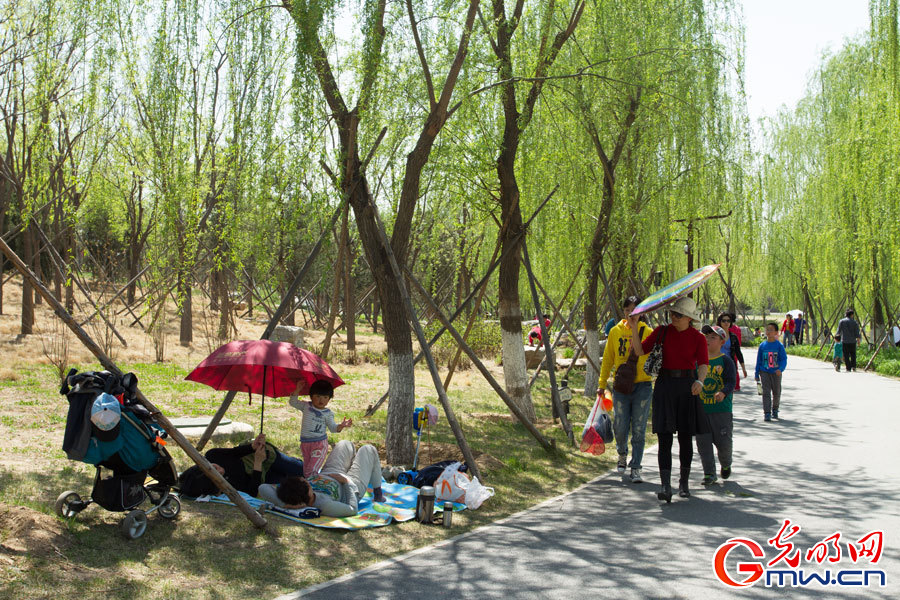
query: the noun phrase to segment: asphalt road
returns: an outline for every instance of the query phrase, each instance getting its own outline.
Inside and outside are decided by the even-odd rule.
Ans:
[[[573,598],[587,593],[609,598],[767,598],[782,595],[789,597],[900,597],[900,381],[864,373],[836,373],[829,363],[791,357],[784,378],[780,421],[763,423],[761,401],[751,383],[735,397],[735,454],[732,478],[706,489],[700,484],[702,470],[695,450],[691,499],[674,498],[670,505],[657,501],[658,479],[655,447],[644,455],[644,484],[625,483],[616,472],[605,474],[572,493],[551,500],[508,519],[329,582],[290,594],[281,598]],[[831,581],[856,582],[870,576],[868,587],[813,583],[786,589],[766,585],[767,573],[750,587],[729,588],[713,572],[713,558],[719,545],[736,536],[756,541],[764,550],[763,566],[781,553],[766,541],[775,537],[786,518],[802,529],[788,540],[804,553],[797,568],[822,575],[829,569]],[[872,531],[883,531],[883,555],[877,564],[849,559],[847,545]],[[842,533],[841,560],[821,564],[805,561],[805,551],[837,531]],[[747,576],[736,571],[736,562],[754,560],[745,546],[737,546],[725,562],[725,573],[739,582]],[[883,571],[886,585],[882,586],[875,570]],[[797,572],[782,562],[774,568]],[[828,558],[837,558],[833,547]]]

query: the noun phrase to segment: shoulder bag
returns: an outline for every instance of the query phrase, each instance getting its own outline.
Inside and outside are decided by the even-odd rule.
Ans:
[[[668,325],[664,326],[661,334],[657,339],[652,349],[648,355],[644,367],[645,373],[650,376],[658,376],[662,368],[663,358],[663,348],[664,340]]]
[[[638,357],[629,344],[629,353],[626,361],[617,368],[614,376],[613,385],[613,390],[623,394],[631,394],[634,390],[635,382],[637,374],[637,365]],[[639,337],[642,337],[644,327],[643,324],[639,330]]]

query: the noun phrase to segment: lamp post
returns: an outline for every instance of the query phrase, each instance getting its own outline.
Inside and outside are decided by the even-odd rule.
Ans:
[[[732,215],[732,210],[725,214],[705,216],[701,217],[694,217],[683,219],[677,219],[673,222],[680,223],[685,223],[687,227],[686,243],[684,247],[684,251],[687,256],[687,272],[690,273],[694,270],[694,243],[695,221],[702,221],[727,218]],[[692,297],[692,293],[687,295]]]

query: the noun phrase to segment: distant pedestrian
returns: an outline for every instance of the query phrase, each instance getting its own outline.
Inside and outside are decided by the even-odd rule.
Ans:
[[[768,422],[773,418],[778,419],[782,386],[782,375],[787,363],[787,355],[784,347],[778,340],[778,325],[773,322],[766,325],[766,334],[767,340],[759,346],[755,371],[755,380],[762,383],[763,397],[764,420]]]
[[[832,359],[836,371],[839,372],[843,357],[843,346],[840,340],[840,336],[835,334],[832,350],[833,355]]]
[[[792,315],[788,313],[781,326],[782,339],[782,343],[785,348],[789,347],[792,343],[795,326]]]
[[[860,329],[859,325],[854,318],[854,310],[848,309],[845,313],[845,318],[840,321],[837,330],[837,335],[841,338],[843,357],[847,372],[856,371],[857,361],[857,345],[860,341]]]
[[[795,328],[794,336],[794,340],[797,345],[803,345],[803,335],[805,332],[806,321],[803,317],[802,311],[794,320]]]

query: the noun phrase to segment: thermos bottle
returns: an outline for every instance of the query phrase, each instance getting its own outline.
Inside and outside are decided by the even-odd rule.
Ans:
[[[423,486],[419,491],[416,507],[416,520],[422,523],[432,523],[433,519],[435,503],[435,490],[433,486]]]
[[[449,528],[452,526],[453,502],[445,502],[443,505],[442,522],[444,528]]]

